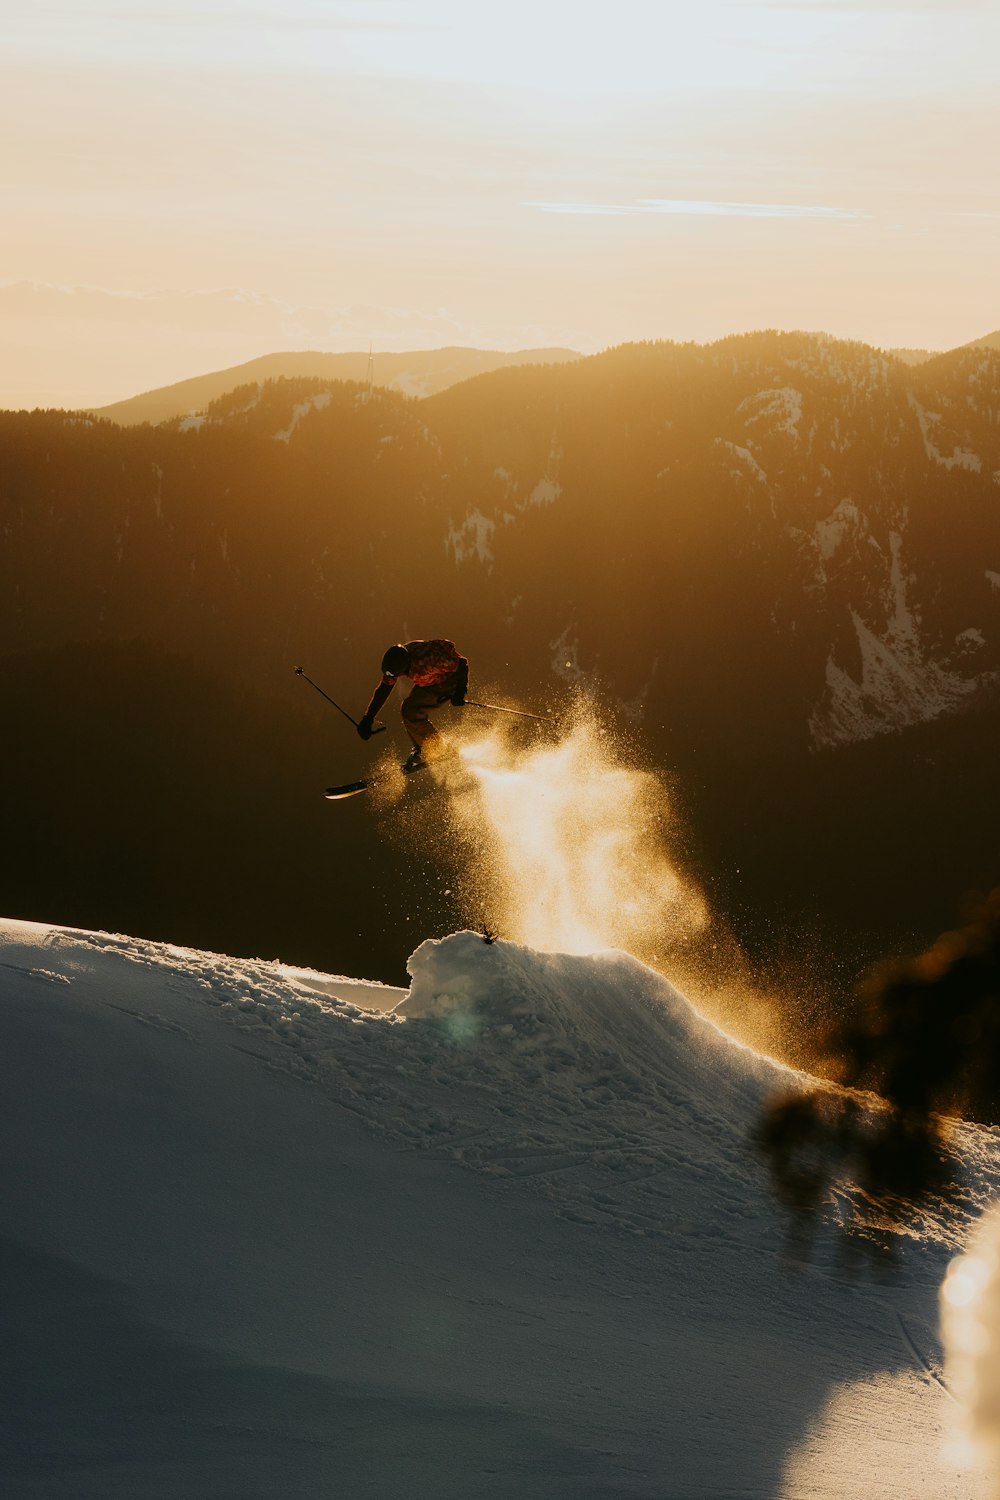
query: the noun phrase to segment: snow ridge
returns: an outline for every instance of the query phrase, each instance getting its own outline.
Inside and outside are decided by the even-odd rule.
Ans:
[[[413,982],[408,998],[390,1015],[364,1015],[345,1005],[314,1004],[303,993],[295,1010],[274,994],[227,1002],[228,1018],[247,1032],[283,1042],[288,1050],[277,1065],[319,1084],[362,1116],[372,1129],[416,1150],[429,1151],[496,1178],[512,1178],[555,1202],[562,1215],[576,1221],[605,1223],[631,1235],[660,1234],[681,1215],[699,1219],[698,1197],[710,1187],[729,1204],[726,1220],[735,1229],[758,1215],[766,1198],[764,1174],[747,1141],[761,1103],[783,1070],[729,1039],[700,1017],[669,983],[621,952],[579,957],[543,954],[467,932],[424,943],[409,961]],[[686,1180],[686,1192],[678,1195],[678,1175]]]
[[[702,1232],[710,1222],[714,1241],[747,1251],[773,1244],[775,1209],[752,1137],[765,1098],[803,1083],[801,1076],[733,1040],[700,1015],[667,980],[619,950],[581,957],[549,954],[465,931],[421,944],[409,962],[412,984],[408,994],[340,977],[104,935],[71,933],[53,940],[108,952],[144,966],[171,967],[187,987],[193,980],[223,1021],[240,1032],[242,1046],[267,1066],[319,1088],[391,1145],[452,1162],[548,1200],[563,1218],[635,1238]],[[997,1172],[978,1132],[966,1130],[958,1142],[968,1175],[968,1211],[995,1192]],[[943,1212],[920,1223],[918,1236],[926,1245],[958,1245],[966,1218]],[[830,1207],[835,1221],[863,1218],[858,1205],[842,1195]]]

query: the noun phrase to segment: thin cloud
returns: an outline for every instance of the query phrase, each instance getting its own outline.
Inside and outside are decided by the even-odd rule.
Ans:
[[[639,199],[626,204],[573,202],[533,202],[526,205],[546,213],[589,216],[631,216],[656,214],[690,216],[764,218],[812,218],[846,220],[857,219],[860,215],[845,209],[821,206],[734,202],[701,200]]]
[[[875,0],[813,0],[729,0],[736,8],[812,12],[822,11],[872,14],[926,14],[946,16],[948,12],[977,12],[986,10],[986,0]]]
[[[353,16],[331,14],[325,9],[310,10],[308,6],[268,8],[266,4],[254,12],[248,12],[241,0],[229,0],[201,6],[189,5],[136,7],[130,0],[67,9],[66,0],[35,0],[34,16],[56,21],[149,23],[171,25],[185,25],[191,22],[214,25],[231,23],[239,27],[297,27],[349,31],[426,31],[440,29],[440,23],[411,17],[378,17],[370,14]]]

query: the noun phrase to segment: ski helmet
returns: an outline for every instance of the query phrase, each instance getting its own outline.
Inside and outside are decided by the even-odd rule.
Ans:
[[[396,644],[387,649],[382,660],[382,671],[384,675],[395,677],[404,674],[409,664],[409,653],[404,645]]]

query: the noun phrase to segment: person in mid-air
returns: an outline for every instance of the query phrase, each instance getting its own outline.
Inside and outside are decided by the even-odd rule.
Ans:
[[[450,640],[431,639],[390,646],[384,654],[381,665],[382,677],[357,727],[362,740],[368,740],[372,735],[374,718],[391,693],[399,677],[407,677],[414,685],[401,705],[402,720],[414,747],[404,766],[410,770],[445,753],[443,738],[429,720],[429,710],[445,703],[461,706],[466,702],[469,678],[469,663]]]

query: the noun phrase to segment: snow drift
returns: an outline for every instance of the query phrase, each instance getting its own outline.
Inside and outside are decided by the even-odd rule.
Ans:
[[[847,1275],[828,1229],[804,1266],[789,1263],[787,1234],[749,1140],[763,1098],[792,1075],[714,1029],[662,978],[622,953],[567,957],[460,933],[417,949],[406,994],[340,977],[68,929],[0,923],[0,1031],[4,1045],[0,1246],[6,1286],[0,1478],[9,1497],[332,1496],[404,1494],[411,1500],[614,1497],[980,1496],[980,1480],[940,1465],[951,1407],[936,1331],[935,1297],[959,1230],[930,1218],[883,1279]],[[991,1133],[968,1131],[962,1141],[971,1212],[996,1182],[997,1148]]]

